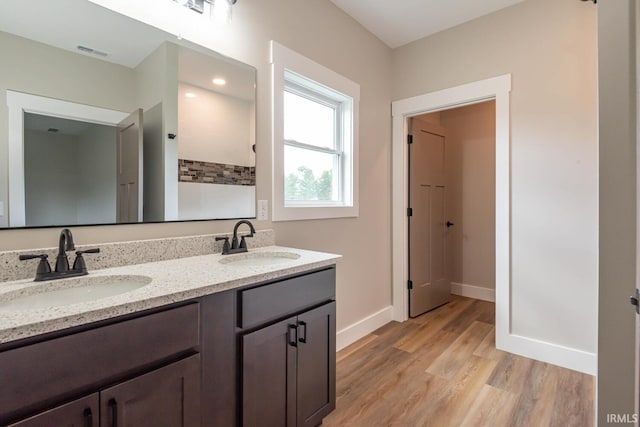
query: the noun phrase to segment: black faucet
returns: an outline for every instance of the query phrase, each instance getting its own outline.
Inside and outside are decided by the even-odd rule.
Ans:
[[[80,251],[76,251],[76,257],[72,269],[69,268],[69,264],[66,252],[76,250],[70,229],[64,229],[60,232],[58,253],[56,260],[55,271],[51,271],[51,267],[47,259],[48,254],[25,254],[19,256],[19,260],[40,259],[36,274],[35,281],[42,281],[51,280],[68,277],[79,276],[88,274],[85,262],[82,255],[86,253],[99,253],[101,249],[97,248]]]
[[[250,221],[246,220],[241,220],[236,223],[234,227],[232,241],[231,245],[229,245],[229,237],[216,237],[215,240],[219,241],[223,240],[224,242],[222,251],[222,255],[233,254],[238,253],[247,252],[247,247],[245,239],[247,237],[253,237],[256,232],[254,226]],[[238,236],[237,232],[240,225],[247,224],[250,229],[250,234],[241,236],[240,242],[238,242]]]
[[[70,230],[65,228],[60,233],[59,240],[58,253],[56,258],[55,271],[61,273],[69,271],[69,265],[68,258],[65,252],[75,250],[75,247],[72,234]]]

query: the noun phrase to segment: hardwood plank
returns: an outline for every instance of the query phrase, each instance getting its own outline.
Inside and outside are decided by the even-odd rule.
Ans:
[[[338,397],[336,410],[324,419],[323,425],[363,427],[392,426],[405,427],[442,426],[533,426],[594,426],[594,377],[504,352],[495,349],[495,328],[493,324],[493,304],[453,295],[451,303],[404,323],[392,322],[338,353],[337,376]]]
[[[402,364],[410,355],[392,347],[382,351],[382,355],[375,361],[367,365],[365,370],[361,371],[359,376],[351,378],[347,384],[338,381],[336,399],[336,405],[338,409],[328,416],[323,424],[331,421],[335,424],[326,424],[339,426],[348,425],[349,420],[358,420],[368,413],[375,412],[378,408],[378,396],[385,391],[390,376],[394,376],[396,371],[406,365]],[[376,375],[382,371],[386,375]],[[337,376],[341,377],[338,371]]]
[[[510,420],[512,411],[516,404],[518,396],[503,390],[485,384],[475,400],[473,405],[464,419],[461,427],[494,426],[508,426],[515,425],[520,426],[523,424],[512,424]]]
[[[369,334],[352,344],[339,351],[336,355],[336,363],[337,363],[343,360],[357,352],[378,338],[378,336],[373,334]]]
[[[534,361],[527,382],[527,386],[523,388],[522,393],[518,396],[518,401],[516,407],[518,409],[513,411],[510,425],[527,426],[532,426],[541,425],[548,426],[551,420],[558,382],[558,378],[561,368],[538,361]]]
[[[424,410],[417,414],[408,414],[409,425],[422,426],[460,426],[465,416],[496,366],[496,361],[482,358],[472,355],[460,371],[441,389],[432,397],[430,414]]]
[[[464,331],[475,321],[483,321],[486,323],[494,323],[494,318],[489,314],[493,309],[494,304],[490,302],[478,300],[472,300],[473,302],[442,328],[445,330],[460,334]]]
[[[440,330],[458,316],[460,312],[472,304],[471,299],[453,301],[446,305],[423,315],[425,319],[418,328],[412,330],[411,332],[404,334],[393,344],[395,348],[412,353],[425,346],[428,346],[430,341],[435,333]]]
[[[474,321],[431,365],[427,368],[427,372],[445,378],[450,379],[457,374],[488,334],[490,334],[492,329],[491,325],[482,322]]]
[[[507,353],[501,358],[495,371],[487,383],[495,387],[518,394],[522,393],[524,387],[529,387],[527,381],[531,379],[531,371],[534,360]]]
[[[487,334],[484,339],[473,353],[474,355],[485,358],[499,361],[506,353],[503,351],[496,349],[495,342],[495,327],[492,326],[491,332]]]
[[[594,416],[593,412],[594,398],[594,381],[583,374],[573,371],[564,369],[559,372],[559,376],[556,395],[553,408],[553,416],[549,425],[552,427],[589,427],[594,425]]]
[[[401,335],[418,327],[417,325],[404,323],[392,322],[386,325],[384,330],[380,329],[374,332],[376,339],[371,341],[363,346],[357,353],[359,357],[347,357],[341,363],[336,366],[339,370],[338,375],[343,376],[347,382],[354,376],[359,376],[361,372],[365,372],[371,366],[375,364],[384,352],[390,348],[392,343],[397,339],[398,335]]]

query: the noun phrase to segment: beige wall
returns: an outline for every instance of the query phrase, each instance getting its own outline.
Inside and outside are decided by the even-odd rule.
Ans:
[[[393,50],[393,99],[397,100],[507,73],[512,75],[511,112],[511,333],[592,353],[596,352],[597,324],[597,233],[597,142],[596,9],[592,4],[575,1],[530,0]]]
[[[636,286],[636,223],[637,219],[636,198],[636,151],[637,144],[636,117],[636,33],[634,24],[636,0],[617,0],[598,2],[599,94],[599,135],[600,139],[599,158],[600,213],[599,224],[600,239],[599,262],[599,321],[597,402],[598,426],[615,425],[607,422],[607,414],[634,414],[634,378],[635,315],[628,299]]]
[[[447,262],[449,278],[454,283],[495,289],[495,101],[482,103],[423,115],[416,119],[442,127],[446,133],[445,164],[447,192],[446,201],[446,218],[455,224],[447,233]]]
[[[257,68],[257,198],[271,200],[271,153],[269,40],[273,39],[357,82],[361,86],[360,121],[360,212],[359,218],[278,223],[255,221],[257,228],[275,228],[279,244],[332,252],[345,255],[338,267],[338,330],[390,305],[391,301],[390,278],[390,108],[391,50],[327,0],[305,0],[241,1],[235,6],[233,19],[228,26],[214,26],[205,18],[170,1],[142,0],[134,2],[122,0],[101,0],[97,3],[127,12],[130,16],[182,34],[183,38],[194,41],[227,55],[235,57]],[[234,221],[92,227],[79,227],[73,231],[78,244],[197,234],[232,230]],[[58,229],[0,231],[0,250],[52,246],[57,242]],[[153,15],[144,10],[155,10]]]
[[[495,101],[442,111],[440,124],[448,130],[450,145],[446,153],[448,169],[447,174],[451,189],[449,203],[455,214],[451,222],[460,223],[461,227],[454,226],[451,230],[451,239],[450,250],[454,252],[453,259],[458,261],[451,265],[451,281],[463,284],[495,289]]]

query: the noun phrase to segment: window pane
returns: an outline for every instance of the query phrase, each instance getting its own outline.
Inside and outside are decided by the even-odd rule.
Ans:
[[[285,91],[284,94],[284,140],[292,140],[320,147],[335,148],[335,109],[295,94]]]
[[[339,159],[338,155],[319,152],[311,150],[285,145],[284,150],[285,180],[284,199],[291,201],[337,201],[339,197],[337,183],[339,179],[337,166]]]

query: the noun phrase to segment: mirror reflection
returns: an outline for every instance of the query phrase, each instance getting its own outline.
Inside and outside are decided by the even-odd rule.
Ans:
[[[0,3],[0,94],[7,100],[0,105],[0,182],[0,227],[55,226],[255,217],[255,69],[83,0],[35,1],[8,0]]]

